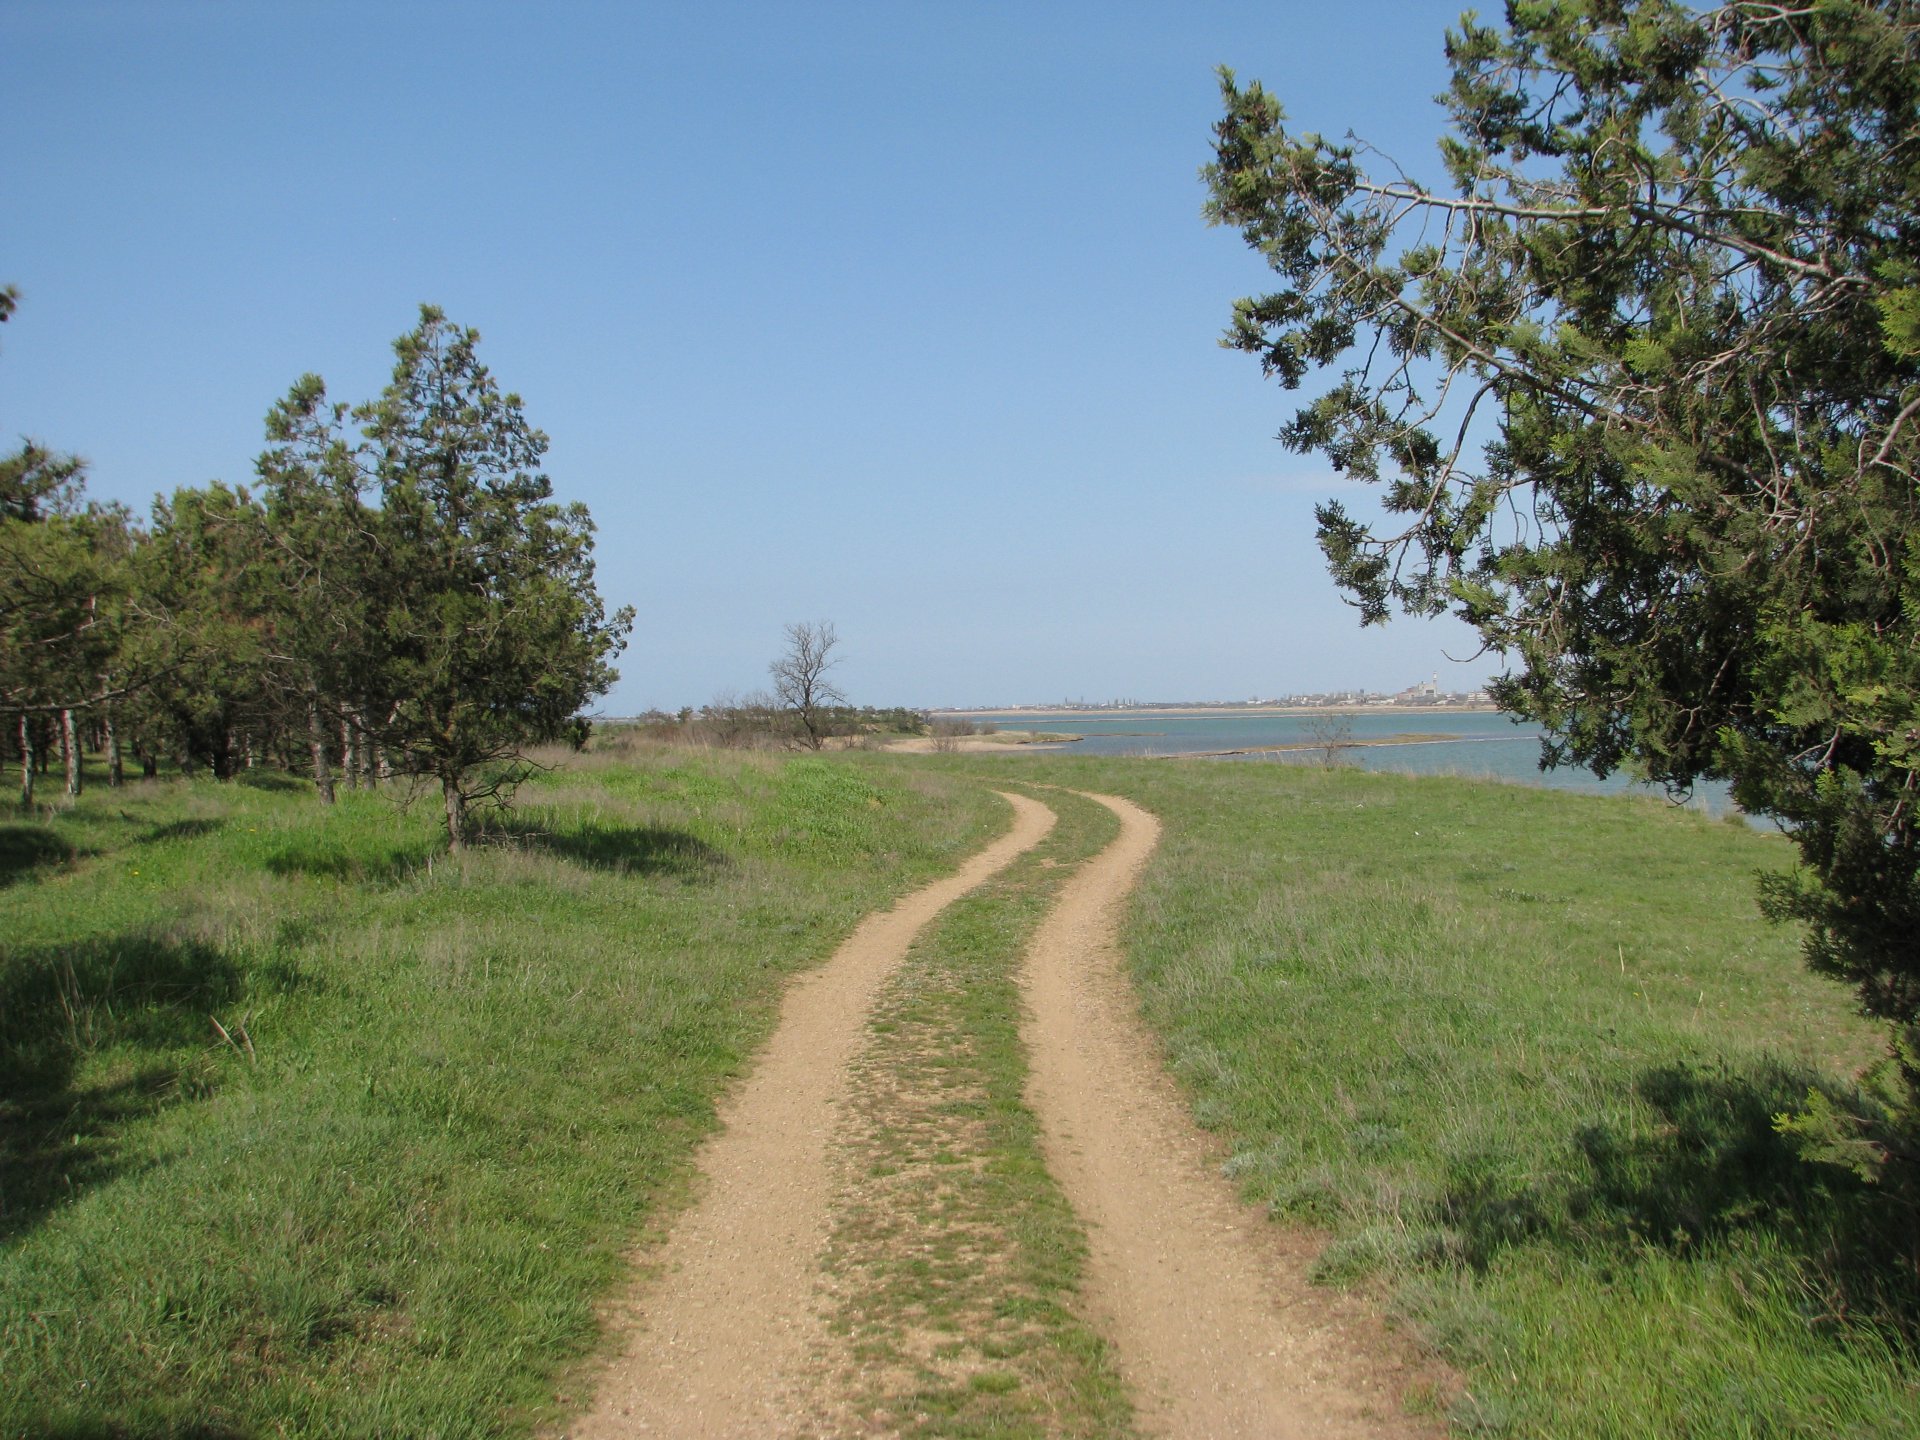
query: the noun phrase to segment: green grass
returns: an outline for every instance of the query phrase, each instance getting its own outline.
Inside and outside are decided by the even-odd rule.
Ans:
[[[0,831],[0,1435],[482,1435],[522,1433],[587,1401],[554,1387],[598,1341],[593,1305],[624,1277],[627,1248],[679,1195],[717,1092],[764,1034],[786,976],[824,956],[863,913],[954,863],[1006,822],[982,780],[1054,782],[1130,795],[1162,816],[1166,836],[1132,906],[1127,942],[1146,1009],[1201,1121],[1227,1140],[1231,1173],[1281,1220],[1325,1229],[1324,1282],[1368,1287],[1463,1373],[1457,1432],[1517,1436],[1858,1437],[1920,1434],[1915,1218],[1842,1172],[1796,1159],[1771,1119],[1879,1054],[1881,1040],[1754,910],[1752,872],[1791,863],[1784,840],[1640,801],[1292,767],[986,756],[779,758],[684,755],[568,769],[530,788],[492,843],[448,861],[429,805],[406,817],[366,795],[323,813],[296,782],[273,777],[100,789]],[[876,1282],[844,1322],[893,1388],[869,1394],[936,1434],[1013,1434],[1125,1424],[1098,1343],[1073,1316],[1078,1234],[1033,1151],[1006,969],[1059,871],[1040,862],[1085,854],[1103,821],[1067,800],[1049,847],[949,913],[888,999],[874,1055],[949,1053],[920,1076],[936,1103],[923,1130],[900,1124],[877,1163],[929,1188],[927,1254],[903,1263],[872,1213],[842,1235],[844,1265]],[[990,1212],[1016,1266],[1009,1313],[985,1317],[966,1277],[974,1223]],[[886,1351],[884,1319],[916,1304],[915,1324],[954,1323],[933,1351]]]
[[[1061,817],[1046,840],[987,886],[956,903],[914,948],[874,1009],[868,1045],[857,1063],[843,1189],[827,1259],[840,1301],[835,1322],[851,1339],[855,1370],[838,1379],[864,1431],[920,1437],[1111,1437],[1130,1434],[1130,1408],[1105,1345],[1076,1308],[1086,1246],[1084,1232],[1043,1161],[1036,1119],[1023,1101],[1028,1069],[1019,1034],[1021,999],[1016,980],[1027,942],[1065,877],[1118,833],[1112,813],[1074,795],[1047,790],[1038,796]]]
[[[1460,1433],[1526,1436],[1884,1436],[1920,1434],[1920,1306],[1913,1216],[1840,1170],[1799,1160],[1771,1123],[1817,1085],[1844,1097],[1848,1074],[1882,1052],[1881,1036],[1852,1014],[1847,991],[1804,970],[1792,935],[1756,917],[1753,872],[1791,863],[1784,839],[1647,802],[1478,783],[1275,766],[1049,760],[994,769],[1131,795],[1167,822],[1161,851],[1137,895],[1126,940],[1146,1009],[1200,1121],[1230,1142],[1229,1172],[1278,1217],[1329,1231],[1320,1279],[1374,1287],[1465,1375],[1454,1424]]]
[[[714,1095],[763,1037],[785,976],[823,957],[865,912],[953,864],[1005,823],[1003,805],[976,787],[866,764],[683,757],[613,767],[577,766],[528,789],[502,833],[455,861],[442,852],[431,805],[400,816],[381,798],[351,794],[325,812],[293,781],[132,785],[0,830],[0,1435],[457,1435],[517,1434],[586,1400],[555,1392],[554,1376],[598,1342],[594,1305],[624,1274],[627,1247],[683,1186],[692,1146],[712,1125]]]

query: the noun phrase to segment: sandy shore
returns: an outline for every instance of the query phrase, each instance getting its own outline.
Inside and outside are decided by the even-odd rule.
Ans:
[[[1085,737],[1076,734],[1011,730],[1001,730],[990,734],[946,737],[921,736],[896,738],[886,742],[885,748],[890,751],[913,754],[990,752],[1031,745],[1050,746],[1074,743]]]

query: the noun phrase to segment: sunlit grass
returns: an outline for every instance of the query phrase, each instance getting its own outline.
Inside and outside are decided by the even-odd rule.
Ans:
[[[169,783],[89,793],[76,806],[7,830],[8,884],[0,892],[0,1062],[6,1076],[0,1186],[0,1433],[471,1435],[514,1433],[585,1398],[555,1396],[552,1377],[596,1341],[595,1303],[624,1272],[626,1247],[683,1183],[692,1146],[712,1124],[714,1094],[764,1036],[783,977],[823,957],[865,912],[954,863],[1004,823],[1004,805],[976,787],[822,762],[681,757],[603,769],[588,762],[534,785],[490,841],[455,859],[445,855],[429,805],[401,815],[382,797],[348,794],[328,812],[297,787]]]
[[[1464,1373],[1460,1432],[1538,1436],[1890,1436],[1920,1433],[1911,1224],[1851,1178],[1795,1159],[1771,1116],[1879,1054],[1880,1038],[1753,908],[1752,872],[1791,863],[1784,840],[1640,801],[1313,769],[1038,757],[637,756],[615,766],[588,756],[524,789],[518,811],[468,856],[447,858],[429,805],[406,815],[365,794],[322,812],[294,781],[136,785],[0,826],[0,1120],[0,1434],[500,1434],[585,1404],[551,1379],[596,1341],[593,1302],[623,1275],[625,1246],[675,1198],[719,1087],[748,1062],[787,974],[822,957],[866,910],[952,864],[1005,821],[982,780],[1054,781],[1134,796],[1165,821],[1163,845],[1134,900],[1127,940],[1148,1015],[1200,1118],[1228,1142],[1231,1174],[1282,1221],[1325,1228],[1324,1282],[1368,1286]],[[1006,1000],[989,966],[1031,917],[1002,890],[954,912],[939,1015],[1005,1080]],[[952,1422],[1015,1413],[1025,1382],[1016,1359],[936,1391]],[[1039,1236],[1037,1256],[1070,1254],[1071,1229]]]
[[[1911,1219],[1843,1172],[1799,1160],[1771,1123],[1817,1083],[1844,1095],[1848,1075],[1882,1052],[1880,1033],[1854,1016],[1845,989],[1805,971],[1792,932],[1767,926],[1755,912],[1753,872],[1792,863],[1783,838],[1644,800],[1573,795],[1506,785],[1298,768],[1159,762],[1120,764],[1027,757],[998,770],[1127,794],[1166,822],[1161,851],[1136,895],[1127,940],[1146,1011],[1201,1121],[1229,1141],[1229,1173],[1281,1220],[1325,1229],[1322,1281],[1373,1287],[1466,1375],[1455,1424],[1465,1433],[1544,1436],[1883,1436],[1920,1434],[1920,1310]]]

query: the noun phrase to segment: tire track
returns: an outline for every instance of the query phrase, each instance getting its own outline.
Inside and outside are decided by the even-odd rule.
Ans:
[[[1243,1205],[1219,1173],[1213,1148],[1195,1126],[1141,1019],[1117,949],[1120,904],[1137,881],[1159,839],[1159,821],[1126,799],[1088,795],[1120,817],[1122,834],[1069,881],[1030,944],[1024,979],[1030,1009],[1022,1030],[1032,1069],[1027,1099],[1039,1118],[1047,1161],[1089,1231],[1087,1300],[1132,1388],[1142,1429],[1178,1437],[1378,1437],[1431,1431],[1403,1415],[1397,1396],[1407,1368],[1364,1305],[1311,1287],[1305,1275],[1309,1261],[1259,1209]]]
[[[917,935],[939,912],[1041,841],[1056,822],[1054,812],[1033,799],[1001,792],[1015,812],[1012,829],[956,871],[864,921],[823,967],[797,980],[787,991],[777,1029],[750,1075],[721,1107],[722,1128],[700,1152],[699,1200],[677,1219],[661,1249],[645,1258],[657,1275],[630,1299],[629,1343],[600,1380],[594,1409],[566,1430],[576,1440],[632,1436],[716,1437],[792,1435],[813,1407],[804,1380],[829,1341],[818,1303],[819,1256],[827,1236],[831,1190],[826,1151],[873,998]]]
[[[1020,981],[1027,1003],[1019,1033],[1030,1065],[1026,1098],[1039,1124],[1046,1163],[1087,1231],[1086,1316],[1109,1341],[1145,1432],[1180,1437],[1327,1437],[1332,1440],[1439,1434],[1439,1425],[1406,1416],[1399,1393],[1423,1371],[1363,1301],[1312,1287],[1306,1276],[1317,1247],[1238,1201],[1143,1025],[1117,950],[1120,910],[1158,843],[1159,821],[1126,799],[1085,793],[1120,819],[1121,834],[1068,878],[1026,947]],[[595,1409],[564,1432],[577,1440],[630,1436],[783,1437],[872,1429],[840,1393],[853,1359],[829,1332],[822,1261],[836,1206],[830,1146],[850,1141],[845,1119],[855,1071],[870,1012],[918,934],[944,909],[1045,839],[1057,817],[1047,805],[1001,791],[1016,814],[1012,830],[955,872],[865,921],[823,967],[790,986],[777,1030],[753,1072],[721,1107],[722,1130],[700,1152],[700,1197],[646,1261],[651,1276],[627,1303],[628,1344],[598,1385]]]

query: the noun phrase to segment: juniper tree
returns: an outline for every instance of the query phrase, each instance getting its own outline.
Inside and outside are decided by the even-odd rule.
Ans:
[[[129,664],[152,676],[140,703],[149,742],[173,750],[189,768],[205,767],[218,779],[230,778],[281,724],[279,699],[272,681],[274,617],[281,603],[275,574],[267,562],[267,542],[262,508],[246,490],[215,482],[203,488],[183,488],[155,501],[146,537],[134,553],[132,588],[144,621],[129,645]]]
[[[569,738],[577,712],[616,678],[611,665],[632,625],[630,608],[608,615],[594,585],[593,526],[584,505],[556,503],[541,464],[548,438],[527,422],[519,396],[502,392],[477,355],[478,332],[454,325],[436,307],[422,306],[419,326],[396,341],[393,377],[379,398],[355,411],[370,445],[370,467],[380,498],[377,562],[368,580],[380,590],[383,685],[396,707],[378,723],[379,738],[402,758],[404,768],[439,781],[451,847],[465,844],[470,806],[501,795],[526,774],[525,751],[533,745]]]
[[[330,804],[335,796],[328,747],[342,726],[361,726],[365,715],[391,713],[391,699],[383,694],[387,630],[379,513],[363,503],[365,451],[346,430],[349,406],[329,401],[320,376],[303,375],[270,411],[265,422],[269,447],[258,459],[266,562],[277,577],[272,670],[296,724],[304,729],[316,790]]]
[[[1252,354],[1287,389],[1324,370],[1331,382],[1283,428],[1283,441],[1378,489],[1382,519],[1330,502],[1318,509],[1319,544],[1364,622],[1452,610],[1512,663],[1494,697],[1548,731],[1543,763],[1630,770],[1673,788],[1724,778],[1746,810],[1781,819],[1799,849],[1799,870],[1763,883],[1765,910],[1804,922],[1812,967],[1853,984],[1865,1011],[1893,1022],[1909,1082],[1920,1082],[1920,647],[1920,9],[1911,0],[1733,3],[1699,11],[1667,0],[1513,0],[1503,27],[1465,17],[1450,37],[1444,189],[1423,187],[1355,142],[1289,131],[1277,98],[1224,72],[1208,216],[1240,231],[1280,277],[1274,292],[1239,302],[1225,343]]]
[[[0,713],[9,713],[20,754],[22,804],[33,802],[37,739],[51,718],[59,724],[69,792],[79,791],[81,726],[76,716],[109,705],[132,685],[115,659],[123,636],[127,556],[132,540],[129,518],[123,508],[84,500],[85,462],[28,440],[0,458]],[[13,286],[0,287],[0,323],[10,319],[18,298]]]

